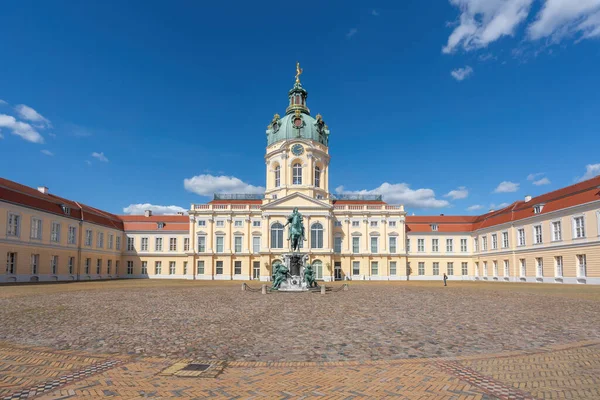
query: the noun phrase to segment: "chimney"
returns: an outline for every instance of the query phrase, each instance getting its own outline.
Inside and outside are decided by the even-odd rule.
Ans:
[[[490,209],[489,212],[494,212],[495,210],[494,209]]]
[[[531,201],[532,197],[533,196],[527,195],[525,197],[525,202],[527,202]]]
[[[147,217],[151,217],[152,215],[152,211],[150,210],[145,210],[144,214],[146,218]]]
[[[49,191],[48,187],[42,186],[41,186],[37,188],[38,191],[43,194],[48,194],[49,192]]]
[[[440,214],[440,216],[444,216],[444,214]]]
[[[184,215],[184,212],[177,212],[177,215],[182,216]]]

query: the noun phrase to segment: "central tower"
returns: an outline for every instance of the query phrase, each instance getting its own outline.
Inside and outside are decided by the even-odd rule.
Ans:
[[[296,69],[296,77],[294,85],[288,93],[289,103],[283,118],[279,114],[275,114],[266,131],[267,139],[267,146],[265,158],[266,164],[266,185],[265,198],[267,202],[298,192],[316,199],[329,200],[328,170],[330,158],[328,152],[329,136],[330,132],[321,115],[317,114],[315,118],[311,116],[306,100],[309,93],[301,86],[300,77],[303,71],[297,62]]]

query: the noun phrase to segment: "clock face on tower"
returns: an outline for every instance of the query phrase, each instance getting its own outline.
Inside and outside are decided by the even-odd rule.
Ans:
[[[299,144],[296,144],[292,146],[291,151],[293,155],[300,156],[304,151],[303,146]]]

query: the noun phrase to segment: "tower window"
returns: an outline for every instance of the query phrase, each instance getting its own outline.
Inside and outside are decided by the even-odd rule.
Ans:
[[[276,166],[275,169],[274,173],[275,177],[275,187],[279,187],[280,185],[280,166]]]
[[[319,167],[317,165],[315,168],[314,174],[315,173],[314,179],[315,183],[314,182],[315,187],[320,187],[320,183],[321,171]]]
[[[293,184],[296,185],[301,185],[302,183],[302,165],[299,163],[297,163],[293,165]]]

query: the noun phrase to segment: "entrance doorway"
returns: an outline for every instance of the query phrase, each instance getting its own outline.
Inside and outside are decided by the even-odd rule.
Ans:
[[[334,264],[334,279],[337,281],[342,280],[342,272],[341,263],[340,261],[336,261]]]
[[[323,268],[322,263],[320,260],[317,260],[313,261],[312,265],[316,280],[323,280]]]
[[[253,264],[253,272],[252,279],[255,280],[259,280],[260,278],[260,261],[254,261]]]

